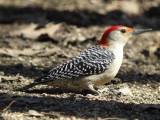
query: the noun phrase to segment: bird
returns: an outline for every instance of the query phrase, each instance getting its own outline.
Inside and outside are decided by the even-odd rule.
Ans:
[[[98,45],[96,45],[83,51],[78,55],[70,60],[52,69],[46,74],[40,78],[36,79],[31,83],[21,88],[17,89],[18,90],[24,91],[37,85],[47,85],[51,86],[55,88],[64,88],[72,90],[88,90],[92,92],[94,94],[99,94],[99,92],[96,88],[109,82],[116,76],[121,66],[123,58],[123,49],[129,39],[131,39],[134,35],[139,34],[146,32],[151,31],[151,29],[135,29],[128,27],[120,25],[116,25],[111,27],[104,32]]]

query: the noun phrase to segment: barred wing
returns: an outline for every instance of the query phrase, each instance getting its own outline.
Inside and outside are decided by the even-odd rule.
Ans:
[[[90,75],[99,74],[103,72],[107,69],[108,69],[108,66],[112,63],[115,58],[114,53],[110,51],[105,48],[106,47],[99,46],[95,46],[91,48],[90,48],[85,51],[80,53],[78,56],[63,64],[53,69],[47,74],[40,79],[35,80],[35,82],[43,82],[43,83],[54,80],[55,79],[68,79],[76,77]]]

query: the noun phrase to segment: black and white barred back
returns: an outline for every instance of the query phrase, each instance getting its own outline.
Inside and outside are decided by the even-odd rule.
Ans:
[[[59,79],[68,79],[76,77],[90,75],[99,74],[103,72],[107,69],[108,69],[108,66],[112,63],[115,58],[115,57],[112,51],[107,50],[105,47],[99,46],[97,45],[82,52],[76,57],[65,63],[53,69],[46,75],[40,79],[35,80],[35,82],[39,82],[44,83],[52,80]]]

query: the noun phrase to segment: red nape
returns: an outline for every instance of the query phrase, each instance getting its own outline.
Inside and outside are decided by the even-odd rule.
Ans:
[[[109,47],[109,42],[108,37],[110,33],[111,32],[120,28],[120,27],[124,27],[126,26],[118,25],[116,26],[111,27],[105,31],[101,38],[101,40],[99,44],[100,46],[104,46]]]

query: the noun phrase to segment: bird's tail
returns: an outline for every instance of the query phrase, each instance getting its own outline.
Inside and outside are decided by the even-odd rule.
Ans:
[[[28,89],[33,87],[34,86],[38,85],[39,84],[43,84],[45,82],[41,80],[44,80],[46,75],[43,76],[38,78],[34,80],[34,82],[27,85],[21,88],[16,89],[13,91],[24,91],[28,90]]]
[[[33,87],[34,86],[38,85],[40,83],[34,82],[32,83],[31,83],[21,88],[16,89],[13,91],[24,91],[28,90],[28,89]]]

